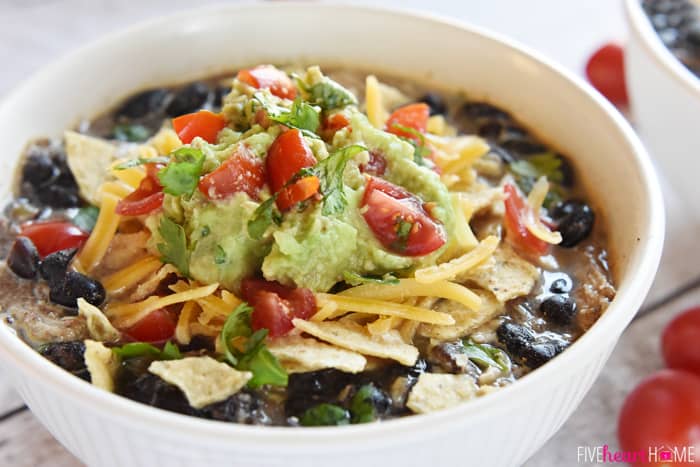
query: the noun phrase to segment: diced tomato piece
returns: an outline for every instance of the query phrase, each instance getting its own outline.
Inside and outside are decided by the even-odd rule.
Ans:
[[[214,171],[201,178],[198,187],[200,192],[210,199],[223,199],[239,192],[246,192],[252,199],[257,199],[259,191],[265,184],[265,171],[263,162],[257,157],[247,145],[241,145],[232,156],[225,161]]]
[[[271,93],[281,98],[293,100],[296,96],[296,89],[292,81],[286,73],[270,65],[261,65],[251,69],[241,70],[237,75],[238,80],[258,89],[269,89]]]
[[[366,173],[373,175],[380,176],[384,175],[387,167],[387,162],[385,158],[378,151],[374,150],[369,150],[369,159],[367,163],[361,164],[359,168],[361,172]]]
[[[587,78],[592,85],[611,102],[615,105],[626,107],[629,103],[626,85],[624,67],[624,50],[618,44],[606,44],[599,49],[590,57],[585,69]]]
[[[78,248],[88,239],[89,235],[70,222],[64,221],[39,221],[24,224],[21,229],[21,235],[29,238],[36,247],[41,257],[43,257],[60,250]]]
[[[427,124],[430,114],[430,109],[428,105],[424,103],[415,103],[401,107],[393,112],[389,117],[386,123],[387,131],[396,135],[410,139],[420,143],[417,139],[416,135],[399,127],[407,127],[424,134],[427,128]]]
[[[336,113],[327,118],[324,123],[324,130],[331,135],[343,128],[349,125],[350,123],[346,116],[341,113]]]
[[[157,176],[158,171],[164,166],[158,164],[146,164],[146,176],[142,179],[138,188],[118,203],[115,210],[116,214],[127,216],[136,216],[149,214],[161,208],[164,198],[163,189]]]
[[[278,209],[285,210],[297,203],[305,200],[314,195],[318,190],[318,179],[314,177],[309,177],[299,180],[289,187],[284,188],[287,183],[302,169],[316,164],[316,160],[308,144],[298,129],[289,129],[279,135],[270,147],[266,160],[266,170],[268,183],[272,192],[279,193],[277,203]]]
[[[362,202],[363,217],[376,237],[383,246],[392,252],[408,256],[421,256],[431,253],[445,244],[446,238],[444,227],[439,223],[432,219],[419,199],[401,187],[392,184],[384,180],[372,177],[368,180]]]
[[[540,256],[544,255],[549,249],[548,244],[531,233],[527,228],[525,222],[525,216],[534,214],[530,213],[530,208],[512,184],[505,184],[504,191],[506,196],[504,201],[505,205],[505,216],[504,223],[510,239],[513,244],[524,252],[531,255]]]
[[[180,116],[172,119],[172,125],[180,140],[185,144],[189,144],[196,137],[200,137],[210,143],[216,142],[217,135],[226,125],[224,117],[220,114],[216,114],[206,110],[200,110],[200,111]]]
[[[135,341],[153,343],[157,343],[166,341],[172,338],[174,334],[176,326],[176,322],[167,310],[161,308],[155,310],[126,330],[125,333]]]
[[[308,319],[316,312],[317,308],[314,294],[311,290],[304,288],[291,288],[274,281],[266,281],[262,279],[250,278],[242,280],[242,294],[244,298],[254,309],[251,319],[251,325],[254,330],[263,329],[268,329],[271,337],[283,336],[293,329],[292,318]]]

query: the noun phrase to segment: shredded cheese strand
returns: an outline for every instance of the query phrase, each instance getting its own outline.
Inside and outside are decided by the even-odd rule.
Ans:
[[[458,275],[467,271],[480,264],[493,254],[499,243],[499,239],[494,236],[490,236],[479,243],[479,245],[469,252],[448,262],[416,270],[414,274],[416,281],[425,284],[431,284],[443,280],[452,279]]]
[[[552,231],[543,224],[539,214],[541,210],[547,194],[549,190],[549,184],[545,176],[541,176],[533,187],[528,196],[527,201],[530,209],[524,219],[526,228],[537,238],[549,244],[557,244],[561,243],[562,239],[560,232],[556,231]]]
[[[328,318],[333,318],[339,316],[345,312],[352,311],[369,314],[391,316],[432,324],[449,325],[454,324],[454,319],[449,314],[412,306],[399,304],[393,302],[364,298],[321,293],[317,293],[316,296],[321,303],[332,302],[336,304],[338,309]]]
[[[82,270],[88,272],[95,268],[101,261],[108,249],[113,238],[116,233],[120,218],[115,211],[119,198],[109,193],[105,193],[102,198],[99,215],[92,233],[86,242],[78,257],[78,261]]]
[[[197,306],[196,302],[189,301],[185,303],[180,313],[176,327],[175,333],[175,337],[178,342],[185,345],[190,344],[192,335],[190,325]]]
[[[377,78],[370,74],[366,79],[365,103],[367,116],[370,124],[376,128],[383,128],[387,118],[387,113],[383,105],[381,92]]]
[[[140,260],[125,268],[115,272],[105,277],[102,283],[108,293],[112,294],[122,290],[127,290],[141,282],[144,279],[157,271],[162,266],[162,262],[157,258],[152,256],[148,256]]]

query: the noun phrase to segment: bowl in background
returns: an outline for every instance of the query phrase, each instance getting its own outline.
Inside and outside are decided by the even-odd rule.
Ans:
[[[626,15],[629,28],[629,35],[625,57],[625,71],[634,122],[642,138],[653,158],[678,193],[688,201],[697,200],[700,193],[697,175],[700,169],[700,78],[687,69],[664,44],[654,29],[639,0],[625,0]],[[690,215],[700,222],[700,203],[690,202]]]
[[[608,225],[610,257],[619,294],[597,323],[564,353],[508,388],[446,411],[371,424],[324,428],[255,427],[204,420],[163,411],[97,389],[45,360],[15,336],[8,325],[0,323],[0,363],[32,411],[60,442],[85,463],[92,466],[279,466],[292,467],[381,465],[385,467],[459,464],[499,466],[520,465],[560,427],[585,395],[648,291],[659,260],[663,237],[663,203],[654,171],[642,146],[622,116],[578,78],[510,41],[463,24],[426,15],[371,8],[286,2],[201,8],[153,21],[105,38],[49,66],[8,96],[0,106],[0,139],[5,144],[0,169],[10,174],[27,140],[40,136],[57,136],[83,118],[94,116],[130,93],[148,86],[186,80],[253,63],[301,61],[357,66],[433,82],[503,106],[572,158],[582,181]],[[6,194],[11,186],[7,177],[0,185]]]

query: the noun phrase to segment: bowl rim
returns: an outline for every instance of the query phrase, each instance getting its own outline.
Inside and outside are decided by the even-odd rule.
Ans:
[[[642,204],[649,208],[640,224],[645,234],[634,248],[637,268],[621,283],[616,297],[594,326],[557,358],[502,390],[442,411],[374,423],[348,426],[293,429],[286,427],[253,426],[207,420],[154,408],[99,389],[52,364],[18,338],[4,321],[0,326],[0,356],[22,374],[30,374],[77,404],[93,408],[105,416],[130,422],[134,429],[159,430],[165,437],[183,431],[205,443],[229,443],[236,438],[238,448],[254,450],[271,442],[292,452],[306,450],[311,442],[317,452],[346,448],[354,440],[362,443],[353,444],[353,449],[368,449],[372,446],[403,442],[420,434],[431,433],[437,425],[446,430],[468,417],[477,418],[513,409],[503,401],[537,391],[538,387],[560,374],[575,371],[577,357],[583,359],[598,339],[617,338],[637,311],[651,284],[660,259],[664,234],[664,209],[660,186],[650,159],[635,133],[621,114],[582,79],[533,50],[497,33],[444,16],[414,9],[351,5],[339,3],[318,3],[290,1],[282,3],[253,3],[221,4],[186,10],[141,22],[97,39],[43,67],[24,83],[9,92],[0,103],[0,114],[10,100],[20,98],[24,88],[61,67],[116,41],[136,35],[165,22],[213,14],[231,14],[246,8],[268,13],[274,7],[278,15],[283,8],[311,8],[337,14],[350,10],[378,15],[389,15],[435,23],[440,27],[457,29],[500,44],[518,55],[533,59],[559,79],[568,82],[573,91],[582,93],[604,111],[616,133],[620,135],[629,149],[630,161],[636,165],[647,189]]]
[[[625,11],[632,33],[641,39],[640,43],[651,57],[677,81],[682,86],[700,97],[700,76],[697,76],[682,63],[661,40],[658,34],[653,27],[649,18],[643,9],[640,0],[625,0]],[[694,7],[700,9],[700,5]]]

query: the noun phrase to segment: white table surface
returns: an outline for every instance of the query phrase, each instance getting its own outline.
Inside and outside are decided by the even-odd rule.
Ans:
[[[665,323],[677,312],[692,305],[700,304],[700,248],[697,243],[700,225],[689,224],[684,214],[688,201],[680,199],[669,188],[673,183],[665,183],[668,215],[667,244],[658,277],[645,305],[648,314],[636,320],[625,333],[600,377],[575,414],[553,438],[527,462],[527,467],[576,465],[577,446],[617,445],[615,430],[617,413],[626,393],[643,377],[662,365],[659,352],[659,334]],[[143,19],[159,16],[176,10],[215,2],[208,0],[140,0],[136,2],[99,0],[0,0],[0,98],[41,66],[98,37]],[[620,0],[432,0],[429,4],[430,11],[470,22],[510,36],[556,60],[577,73],[581,73],[587,57],[597,46],[612,39],[624,41],[626,28]],[[0,466],[17,467],[73,467],[81,464],[59,445],[24,407],[22,402],[3,381],[0,374]],[[379,4],[426,10],[428,2],[419,0],[351,1],[345,3]],[[454,465],[465,465],[462,459]]]

